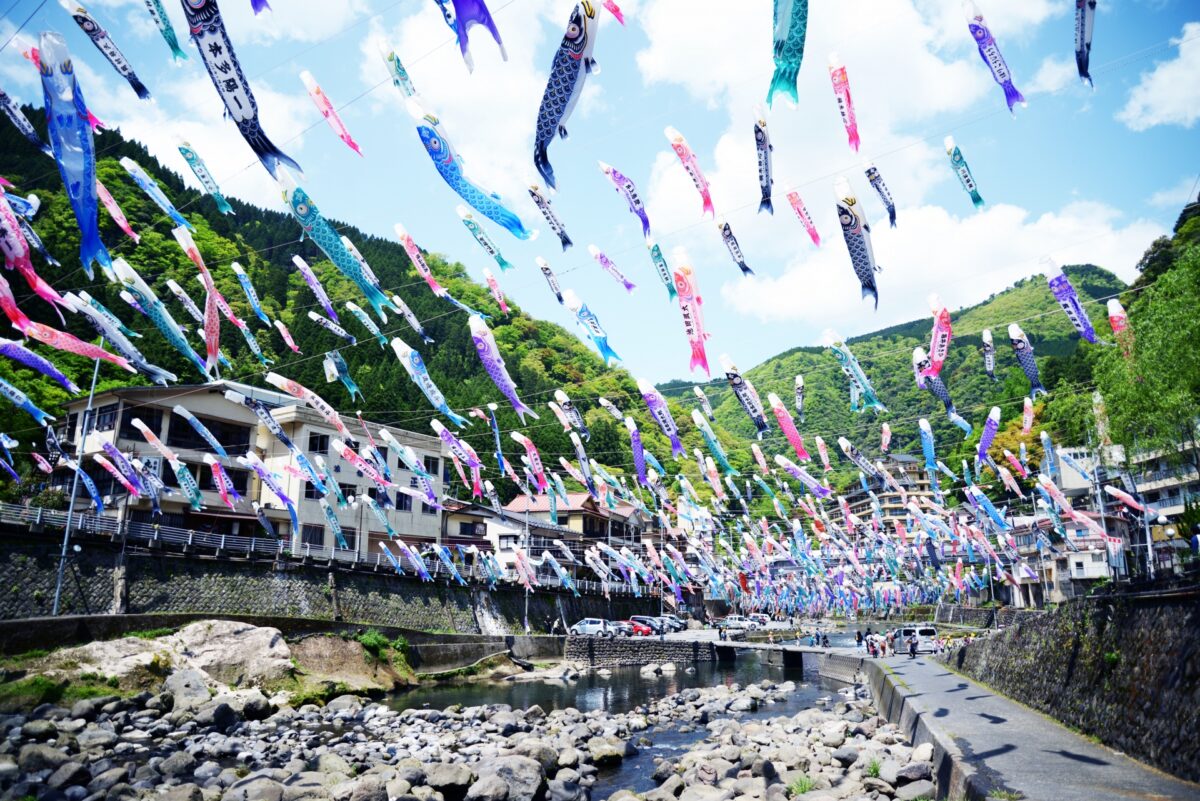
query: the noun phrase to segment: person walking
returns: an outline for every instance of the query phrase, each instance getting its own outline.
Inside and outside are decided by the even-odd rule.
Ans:
[[[918,641],[915,634],[908,638],[908,647],[910,659],[916,659]]]
[[[862,631],[858,630],[856,633],[856,648],[862,649],[864,645],[864,636]]]

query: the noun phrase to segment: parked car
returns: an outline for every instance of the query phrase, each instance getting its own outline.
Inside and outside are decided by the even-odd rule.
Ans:
[[[569,633],[574,636],[597,636],[605,638],[610,638],[614,636],[614,630],[607,620],[596,618],[586,618],[579,621],[569,629]]]
[[[936,650],[935,641],[938,635],[937,629],[932,625],[922,625],[902,627],[897,630],[898,641],[896,647],[897,653],[903,654],[909,652],[908,639],[915,634],[918,640],[917,647],[918,652],[926,651],[931,653]]]
[[[673,631],[682,631],[687,628],[687,624],[674,615],[666,614],[661,617]]]
[[[614,634],[618,636],[624,636],[628,637],[634,635],[633,624],[629,621],[609,621],[610,627],[614,630]]]
[[[663,621],[658,618],[650,616],[633,616],[629,619],[633,622],[639,623],[646,626],[650,629],[652,634],[656,634],[664,633],[665,629]]]
[[[630,627],[630,636],[649,636],[653,633],[650,627],[642,623],[633,620],[619,621],[624,626]]]
[[[770,619],[766,614],[760,613],[753,613],[746,616],[751,620],[758,623],[761,627],[766,627],[770,624]]]
[[[759,629],[759,624],[755,621],[741,615],[729,615],[724,618],[718,620],[716,624],[718,628],[729,628],[746,629],[752,631]]]

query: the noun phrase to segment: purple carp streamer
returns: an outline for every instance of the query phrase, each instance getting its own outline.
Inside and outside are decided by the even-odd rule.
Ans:
[[[972,0],[964,0],[964,9],[967,15],[969,30],[977,45],[981,58],[988,67],[996,83],[1003,89],[1007,105],[1011,113],[1016,104],[1028,105],[1025,98],[1013,83],[1012,74],[990,30],[987,26],[982,13]]]

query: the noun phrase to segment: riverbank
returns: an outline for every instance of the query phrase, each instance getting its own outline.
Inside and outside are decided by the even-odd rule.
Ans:
[[[613,783],[634,784],[619,768],[662,738],[689,748],[679,759],[659,758],[650,771],[637,764],[640,780],[652,773],[657,786],[645,798],[711,801],[784,799],[803,794],[804,801],[853,795],[860,790],[881,799],[924,797],[928,772],[895,727],[885,724],[868,701],[828,699],[829,710],[806,707],[817,700],[815,689],[790,680],[694,687],[657,697],[646,695],[625,711],[488,704],[396,709],[356,695],[337,696],[324,705],[295,704],[295,695],[238,689],[213,695],[207,687],[191,685],[174,672],[159,692],[80,699],[69,706],[47,703],[29,713],[0,716],[0,798],[45,801],[132,801],[143,797],[173,801],[588,801],[598,785],[597,800],[620,795]],[[808,699],[801,710],[792,708],[797,699]]]

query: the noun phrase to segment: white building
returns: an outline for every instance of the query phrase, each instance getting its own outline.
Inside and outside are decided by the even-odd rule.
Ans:
[[[223,393],[230,389],[263,402],[294,444],[311,459],[320,454],[346,499],[377,491],[373,482],[329,448],[331,438],[346,438],[308,406],[289,395],[233,382],[224,381],[193,386],[122,388],[96,394],[81,463],[107,500],[106,512],[135,522],[154,523],[205,532],[249,536],[264,536],[250,503],[258,501],[279,535],[295,547],[331,548],[337,544],[313,486],[290,470],[297,467],[295,459],[248,407],[226,400]],[[162,498],[162,516],[154,517],[148,499],[133,499],[93,458],[107,441],[123,453],[141,459],[171,487],[178,482],[172,470],[131,422],[139,418],[189,468],[203,492],[203,509],[194,512],[182,494]],[[399,536],[415,545],[438,540],[442,528],[440,511],[394,489],[390,494],[396,507],[386,512],[389,523]],[[371,557],[381,552],[377,542],[389,540],[381,521],[361,502],[336,511],[348,548]],[[434,480],[434,490],[441,496],[446,448],[437,437],[386,427],[395,440],[412,448]],[[258,453],[296,507],[301,530],[293,531],[288,511],[258,476],[235,461],[249,450]],[[67,402],[57,432],[67,453],[74,455],[82,430],[86,398]],[[205,454],[215,456],[243,498],[235,510],[225,506],[216,490],[211,469],[204,461]],[[380,440],[381,425],[368,424],[397,485],[416,487],[416,478]],[[221,458],[184,418],[171,411],[177,405],[183,406],[213,434],[229,456]],[[355,442],[348,443],[361,453],[369,446],[356,418],[343,420]],[[51,483],[69,491],[74,473],[61,467],[52,476]],[[91,503],[81,486],[77,508]]]

